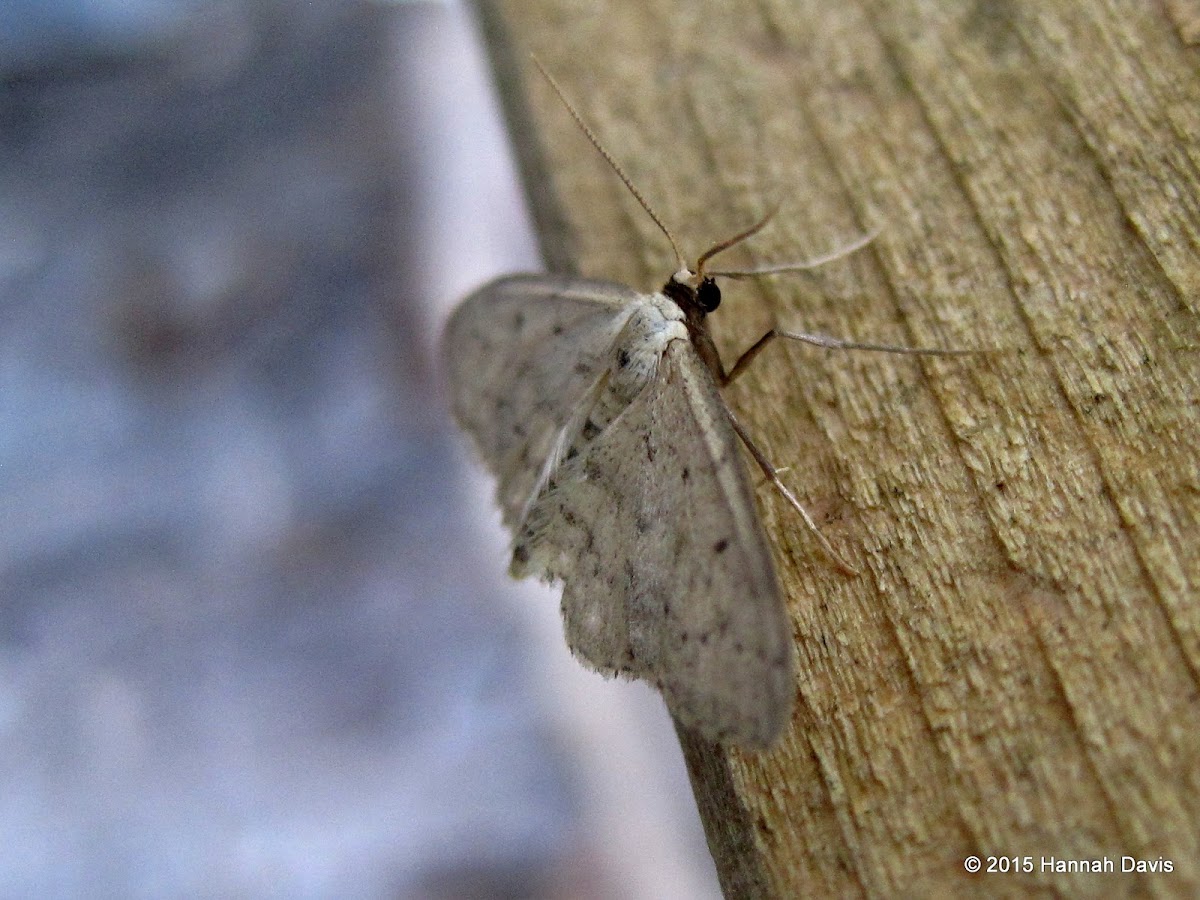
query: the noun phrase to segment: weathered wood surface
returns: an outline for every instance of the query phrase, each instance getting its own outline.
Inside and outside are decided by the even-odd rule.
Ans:
[[[1200,889],[1200,332],[1200,5],[1181,0],[1160,3],[916,0],[582,3],[559,0],[485,0],[481,14],[550,266],[656,289],[674,264],[669,248],[580,134],[527,59],[538,53],[692,255],[779,204],[778,216],[741,259],[765,261],[811,257],[880,225],[872,246],[813,275],[729,284],[713,327],[728,359],[771,321],[862,340],[1003,350],[993,355],[918,360],[775,346],[727,395],[836,546],[862,570],[849,578],[828,562],[790,510],[767,489],[759,494],[795,622],[799,699],[792,729],[774,752],[757,755],[686,745],[696,793],[728,896],[934,896],[948,893],[1194,896]],[[965,857],[1032,856],[1033,873],[966,875]],[[1115,859],[1114,875],[1044,873],[1041,859]],[[1120,874],[1121,856],[1172,861],[1172,874]]]

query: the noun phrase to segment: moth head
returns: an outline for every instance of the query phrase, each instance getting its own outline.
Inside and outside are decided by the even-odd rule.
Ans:
[[[663,289],[665,293],[685,305],[698,307],[701,313],[706,314],[711,313],[719,307],[721,300],[721,291],[714,278],[698,271],[694,272],[685,266],[681,268],[672,275]]]
[[[705,274],[705,266],[710,259],[719,253],[745,240],[763,228],[774,214],[772,209],[751,227],[714,245],[698,258],[694,270],[683,265],[672,275],[663,291],[678,300],[685,300],[699,309],[702,314],[711,313],[719,307],[721,300],[721,292],[713,275]]]

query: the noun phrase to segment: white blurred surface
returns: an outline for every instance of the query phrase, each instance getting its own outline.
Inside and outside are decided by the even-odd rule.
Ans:
[[[643,683],[605,680],[582,667],[567,650],[558,611],[559,589],[526,585],[515,592],[515,608],[536,644],[532,658],[536,684],[546,693],[558,729],[567,738],[584,790],[584,825],[623,897],[699,898],[720,896],[672,724],[658,693]],[[424,43],[431,56],[422,63],[433,73],[429,121],[419,131],[439,137],[430,143],[429,171],[436,173],[421,181],[432,196],[422,207],[428,210],[430,245],[426,276],[439,323],[468,290],[499,274],[540,269],[532,224],[525,210],[479,39],[461,6],[450,4],[446,14],[453,26],[434,29],[436,37]],[[507,539],[493,505],[483,526],[490,536],[492,572],[503,573],[507,567]],[[495,488],[489,477],[479,478],[476,460],[469,496],[490,498]]]

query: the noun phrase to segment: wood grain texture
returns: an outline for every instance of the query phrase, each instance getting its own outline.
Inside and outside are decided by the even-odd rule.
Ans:
[[[810,257],[878,225],[883,233],[868,249],[808,277],[730,284],[712,326],[728,361],[772,321],[860,340],[1002,350],[966,359],[921,359],[773,346],[726,395],[835,544],[863,573],[848,578],[827,562],[787,506],[765,489],[758,495],[794,620],[800,702],[790,731],[771,754],[744,753],[684,742],[695,790],[728,896],[923,896],[955,893],[1192,896],[1200,890],[1200,333],[1200,62],[1187,3],[937,2],[866,0],[602,4],[549,0],[494,0],[480,8],[550,266],[656,289],[674,265],[669,247],[586,143],[527,60],[536,50],[692,255],[777,202],[780,214],[744,255],[749,263]],[[1041,860],[1127,856],[1173,861],[1172,874],[1059,875],[1040,871]],[[967,876],[966,855],[1033,856],[1034,873]]]

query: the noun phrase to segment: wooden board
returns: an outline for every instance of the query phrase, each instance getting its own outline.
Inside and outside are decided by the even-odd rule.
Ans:
[[[776,221],[741,254],[742,263],[809,258],[880,226],[869,248],[811,275],[728,284],[713,326],[727,361],[772,322],[859,340],[1003,351],[965,358],[918,359],[773,346],[727,396],[832,541],[862,572],[850,578],[828,563],[795,515],[768,489],[759,495],[795,623],[799,701],[791,732],[767,755],[685,745],[695,790],[725,891],[730,897],[925,896],[954,893],[1191,896],[1200,890],[1200,329],[1200,54],[1197,3],[929,2],[895,0],[589,3],[548,0],[496,0],[479,8],[550,267],[657,289],[674,266],[669,246],[582,137],[527,58],[535,50],[692,256],[778,205]],[[1043,862],[1109,858],[1116,873],[1055,874]],[[1121,873],[1122,856],[1172,865],[1172,873]],[[988,857],[1016,857],[1017,872],[987,874]],[[985,872],[967,875],[964,859],[981,856]]]

